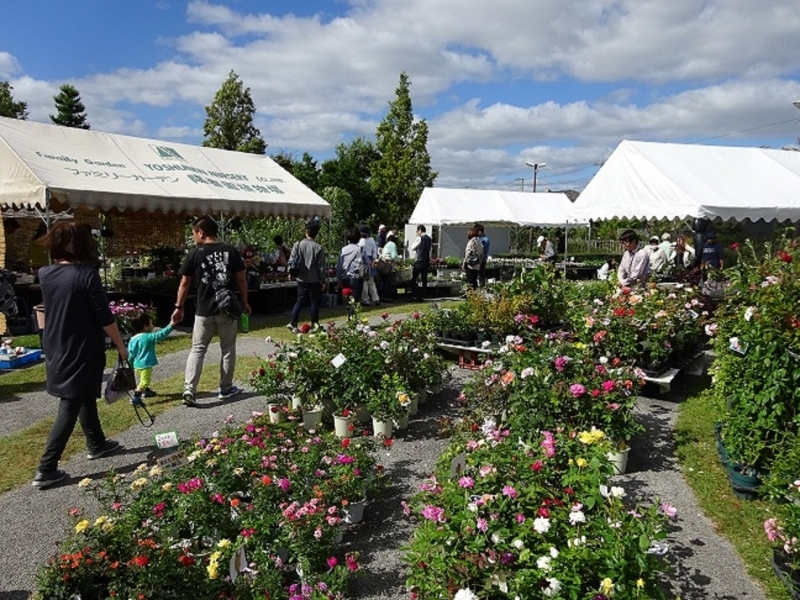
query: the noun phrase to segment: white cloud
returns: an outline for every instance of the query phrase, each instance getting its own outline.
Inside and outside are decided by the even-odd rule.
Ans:
[[[11,54],[7,52],[0,52],[0,79],[7,79],[21,70],[18,60]]]

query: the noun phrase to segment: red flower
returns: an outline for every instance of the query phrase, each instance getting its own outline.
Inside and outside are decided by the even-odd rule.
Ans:
[[[780,260],[788,264],[792,262],[793,258],[791,254],[783,250],[777,253]]]
[[[182,554],[178,559],[182,566],[189,567],[195,564],[195,558],[190,554]]]
[[[531,465],[531,469],[536,472],[540,471],[543,467],[543,464],[541,460],[537,460]]]
[[[384,440],[384,445],[386,448],[390,448],[394,442],[394,440],[393,438],[389,438]]]
[[[388,312],[383,312],[381,316],[382,319],[387,320],[389,317],[390,316]]]
[[[131,566],[135,566],[144,568],[148,565],[150,560],[148,556],[142,555],[137,555],[131,559],[128,563]]]
[[[739,246],[739,243],[737,242],[733,242],[730,246],[731,249],[734,250],[738,250]]]
[[[420,318],[420,314],[418,311],[414,311],[411,315],[413,319],[417,320]]]
[[[350,442],[350,438],[346,438],[342,440],[341,444],[342,448],[346,448],[349,446]]]

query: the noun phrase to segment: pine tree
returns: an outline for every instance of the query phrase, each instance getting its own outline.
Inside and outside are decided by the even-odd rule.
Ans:
[[[259,130],[253,125],[253,118],[256,110],[248,88],[244,88],[243,84],[236,73],[232,70],[215,97],[211,105],[205,108],[207,116],[204,125],[205,138],[202,145],[206,147],[210,147],[264,155],[267,145],[263,139]]]
[[[7,81],[0,81],[0,116],[14,118],[22,120],[26,120],[28,116],[27,109],[27,102],[15,101],[12,94],[13,86]]]
[[[409,89],[410,85],[408,75],[403,71],[396,92],[396,99],[390,103],[389,112],[378,127],[376,135],[376,146],[381,157],[372,164],[370,185],[378,200],[378,213],[387,221],[393,223],[407,222],[424,188],[432,186],[438,174],[431,170],[429,154],[427,150],[428,127],[424,120],[415,121]]]
[[[50,119],[54,124],[73,128],[90,129],[90,125],[87,120],[87,116],[85,112],[85,107],[81,100],[78,90],[73,86],[69,84],[65,84],[61,86],[60,91],[54,98],[56,108],[58,112],[57,115],[50,115]]]

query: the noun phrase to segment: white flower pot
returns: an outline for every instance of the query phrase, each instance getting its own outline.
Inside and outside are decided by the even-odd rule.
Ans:
[[[413,394],[410,401],[408,409],[410,414],[408,415],[413,416],[417,414],[419,409],[419,394]]]
[[[342,439],[351,437],[351,431],[352,419],[350,416],[346,417],[340,415],[334,414],[333,417],[335,434],[338,438]]]
[[[373,433],[374,437],[383,437],[386,439],[392,438],[393,430],[393,424],[391,420],[385,421],[381,421],[377,419],[373,416],[372,419],[373,429]]]
[[[285,415],[282,404],[277,403],[268,403],[267,405],[269,417],[271,423],[279,423],[285,421]]]
[[[408,428],[409,422],[409,414],[406,412],[403,416],[396,419],[394,419],[394,423],[395,427],[399,430],[404,430]]]
[[[365,509],[366,499],[361,499],[361,500],[349,503],[348,507],[344,510],[346,514],[345,521],[352,524],[361,522],[363,518]]]
[[[623,475],[626,471],[627,464],[630,447],[626,447],[624,450],[616,451],[607,453],[607,457],[611,462],[614,469],[614,475]]]
[[[318,429],[321,424],[323,411],[321,408],[315,407],[303,410],[303,426],[308,431]]]

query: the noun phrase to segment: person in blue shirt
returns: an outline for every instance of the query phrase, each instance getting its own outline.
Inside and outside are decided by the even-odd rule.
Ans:
[[[175,319],[165,327],[156,331],[150,315],[144,313],[131,321],[135,334],[129,342],[128,347],[129,361],[134,369],[138,383],[134,393],[133,403],[143,405],[142,397],[152,397],[157,395],[150,387],[153,369],[158,363],[156,352],[156,344],[166,338],[172,332],[174,325],[178,323]]]
[[[479,240],[483,248],[483,253],[478,275],[480,287],[486,287],[486,267],[489,254],[490,242],[488,237],[485,233],[484,226],[477,222],[474,227],[477,232]]]

